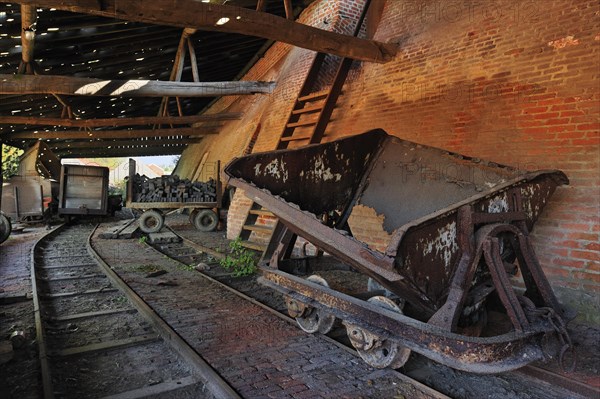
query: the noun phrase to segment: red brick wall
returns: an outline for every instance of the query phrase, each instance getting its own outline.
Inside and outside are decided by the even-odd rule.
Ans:
[[[600,142],[599,133],[600,101],[599,71],[600,39],[600,7],[596,1],[578,0],[481,2],[487,6],[473,6],[461,1],[388,1],[375,40],[399,42],[401,50],[395,60],[384,65],[362,64],[359,76],[341,101],[328,130],[328,138],[358,133],[378,126],[403,138],[527,169],[557,168],[562,170],[570,177],[571,185],[557,192],[538,223],[533,234],[538,254],[547,273],[556,284],[596,292],[600,286]]]
[[[400,44],[396,59],[386,64],[360,63],[352,73],[324,140],[360,133],[373,128],[382,128],[402,138],[526,169],[554,168],[563,170],[570,177],[571,185],[558,190],[547,207],[533,232],[536,249],[545,270],[556,287],[570,287],[591,295],[600,289],[600,139],[599,132],[600,110],[599,60],[600,44],[600,8],[596,0],[517,0],[473,2],[459,0],[388,0],[375,39]],[[263,73],[271,58],[280,57],[282,65],[278,78],[278,86],[266,108],[260,110],[261,130],[254,151],[272,150],[275,146],[313,53],[299,48],[288,52],[270,51],[256,68]],[[341,15],[352,5],[352,1],[321,0],[309,8],[301,18],[324,28],[323,21],[334,10]],[[386,239],[378,229],[382,222],[373,214],[371,220],[363,216],[364,223],[356,229],[379,240]],[[237,234],[243,207],[235,204],[230,211],[230,236]],[[260,75],[252,70],[247,79]]]

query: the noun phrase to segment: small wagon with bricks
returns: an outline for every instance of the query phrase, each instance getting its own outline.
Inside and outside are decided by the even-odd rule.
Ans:
[[[375,367],[401,367],[413,351],[454,368],[477,373],[496,373],[518,368],[534,361],[552,358],[574,368],[574,352],[564,324],[568,316],[557,300],[534,252],[529,233],[556,188],[569,182],[561,171],[524,171],[400,139],[380,130],[373,131],[317,145],[249,155],[232,161],[225,169],[230,184],[244,190],[249,198],[272,212],[279,218],[261,265],[262,283],[284,294],[289,313],[306,332],[328,333],[338,318],[343,321],[350,341],[365,361]],[[349,293],[343,283],[332,284],[324,277],[337,268],[363,277],[364,292]],[[315,245],[321,255],[309,258],[292,258],[294,244],[299,236]]]
[[[145,233],[156,233],[163,227],[165,212],[184,209],[188,210],[190,223],[197,229],[201,231],[212,231],[217,227],[219,220],[219,210],[222,205],[222,189],[219,174],[220,162],[216,161],[214,170],[207,172],[207,181],[192,181],[173,175],[150,179],[136,173],[136,160],[129,159],[129,174],[127,184],[127,195],[126,208],[143,210],[138,222],[141,231]],[[208,173],[214,175],[209,177]]]

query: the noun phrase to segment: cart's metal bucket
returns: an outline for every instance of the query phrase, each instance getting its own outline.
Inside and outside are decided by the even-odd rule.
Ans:
[[[251,155],[232,161],[225,169],[232,185],[242,188],[251,199],[273,212],[289,230],[375,280],[398,297],[406,300],[411,317],[454,333],[494,290],[505,308],[520,340],[548,330],[549,326],[530,315],[534,308],[549,308],[559,316],[562,312],[531,248],[528,233],[557,186],[569,183],[561,171],[525,172],[514,168],[467,157],[393,137],[381,130],[373,131],[323,144]],[[397,326],[374,324],[354,306],[353,312],[340,312],[340,308],[351,306],[339,297],[332,299],[311,283],[303,284],[303,294],[292,276],[266,269],[265,277],[274,288],[324,309],[376,329],[390,330],[392,337],[411,347]],[[360,237],[358,227],[352,238],[346,230],[354,231],[351,221],[366,211],[383,219],[381,228],[389,238],[385,251],[379,251],[356,239]],[[445,363],[472,371],[490,372],[517,367],[533,360],[532,354],[497,365],[498,354],[494,352],[494,367],[486,360],[471,358],[478,367],[471,367],[454,359]],[[525,296],[516,295],[508,279],[510,264],[518,259],[526,289]],[[276,269],[280,250],[273,254],[271,267]],[[499,356],[505,360],[516,355],[512,353]]]

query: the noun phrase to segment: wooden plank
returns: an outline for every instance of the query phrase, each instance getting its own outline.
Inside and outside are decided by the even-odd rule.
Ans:
[[[257,215],[262,216],[275,217],[275,215],[271,212],[267,210],[263,209],[251,209],[249,212],[249,214]]]
[[[3,115],[0,120],[0,124],[21,125],[39,125],[56,126],[86,128],[105,127],[113,127],[160,124],[183,125],[188,125],[201,122],[207,122],[233,120],[241,119],[242,113],[225,112],[227,113],[207,114],[190,116],[144,117],[114,118],[82,119],[49,118],[45,117]]]
[[[156,0],[152,1],[136,0],[121,1],[113,0],[104,0],[100,3],[96,0],[63,0],[59,2],[55,0],[17,0],[12,3],[33,5],[87,14],[162,25],[195,28],[201,30],[235,33],[271,39],[307,49],[365,61],[383,63],[390,61],[395,56],[398,46],[392,43],[385,43],[348,36],[327,31],[288,20],[284,18],[250,9],[191,0]]]
[[[218,82],[179,82],[148,80],[105,80],[90,78],[84,78],[53,75],[22,75],[0,74],[0,94],[53,94],[85,96],[138,97],[161,97],[165,96],[196,97],[212,97],[228,95],[247,95],[259,93],[272,93],[275,87],[276,82],[244,81]]]
[[[42,271],[46,270],[57,269],[73,268],[84,267],[88,267],[97,266],[97,264],[93,263],[85,263],[81,264],[69,265],[49,266],[37,266],[38,269]]]
[[[138,209],[166,208],[168,209],[171,208],[173,209],[178,208],[216,208],[219,204],[216,202],[152,202],[135,202],[127,201],[126,206],[127,208]]]
[[[4,133],[0,134],[0,138],[4,141],[19,139],[92,139],[96,138],[105,139],[135,138],[158,137],[196,136],[203,136],[209,134],[217,134],[218,132],[214,130],[209,130],[202,128],[193,127],[193,128],[154,129],[126,130],[94,130],[88,131],[70,130],[51,132],[39,131],[38,133],[32,132]]]
[[[117,239],[129,239],[133,237],[134,233],[138,230],[139,226],[137,223],[132,223],[124,229],[118,233]]]
[[[274,231],[273,230],[273,228],[268,226],[256,225],[245,225],[244,224],[243,229],[248,230],[266,233]]]
[[[166,381],[158,384],[146,386],[141,388],[104,397],[101,399],[138,399],[150,397],[161,397],[165,394],[171,392],[196,384],[201,383],[195,376],[189,376],[176,380]]]
[[[253,242],[249,241],[244,241],[240,242],[240,245],[246,248],[262,252],[268,247],[266,245]]]
[[[125,157],[148,156],[175,155],[180,155],[186,147],[184,145],[179,147],[161,147],[139,148],[133,148],[101,149],[97,151],[85,150],[68,150],[68,152],[62,152],[56,155],[62,158],[84,158],[107,157]]]
[[[107,277],[103,274],[92,274],[94,275],[73,276],[66,277],[50,278],[39,277],[40,279],[41,280],[49,282],[64,281],[79,280],[84,279],[105,278]]]
[[[110,309],[98,311],[80,313],[62,316],[52,317],[48,317],[48,319],[59,322],[69,321],[100,316],[107,315],[117,314],[122,313],[132,313],[136,311],[134,308],[127,308],[125,309]]]
[[[93,149],[102,146],[109,148],[117,148],[137,146],[140,147],[150,147],[170,145],[182,145],[202,142],[202,138],[181,138],[179,139],[159,139],[137,140],[103,140],[85,141],[67,142],[49,143],[49,147],[53,150],[61,150],[78,148],[79,149]]]
[[[58,356],[65,357],[104,351],[147,343],[159,340],[161,338],[156,335],[144,335],[140,336],[125,339],[117,340],[70,348],[51,352],[51,356]]]
[[[287,127],[289,128],[296,127],[309,126],[314,125],[318,122],[316,121],[300,121],[302,122],[297,122],[288,124]]]
[[[317,105],[315,106],[305,107],[301,109],[297,109],[292,111],[292,115],[298,115],[312,113],[318,112],[322,110],[322,105]]]
[[[321,99],[325,98],[328,94],[329,93],[329,89],[321,91],[312,93],[298,98],[298,101],[301,102],[309,101],[313,101],[317,99]]]
[[[80,292],[71,292],[51,294],[43,294],[39,295],[40,297],[53,299],[54,298],[62,298],[81,295],[89,295],[101,293],[109,293],[118,292],[118,290],[111,288],[102,288],[98,289],[93,289]]]
[[[18,294],[4,294],[0,295],[0,305],[5,305],[29,301],[33,299],[34,298],[30,295],[32,294],[25,293],[22,293]]]

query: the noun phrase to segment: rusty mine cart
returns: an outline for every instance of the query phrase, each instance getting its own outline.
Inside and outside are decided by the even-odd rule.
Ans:
[[[132,209],[137,209],[144,210],[140,217],[138,222],[141,231],[145,233],[155,233],[161,230],[164,225],[164,212],[184,209],[189,210],[189,219],[191,224],[197,229],[201,231],[212,231],[217,227],[219,220],[219,210],[222,205],[222,189],[219,174],[220,162],[216,161],[216,166],[214,184],[215,195],[210,197],[215,199],[211,201],[195,201],[193,197],[184,197],[184,194],[175,192],[159,195],[158,199],[154,196],[142,199],[140,193],[136,191],[134,182],[136,179],[136,161],[130,158],[129,163],[129,177],[127,182],[126,207]]]
[[[289,313],[305,331],[327,333],[336,318],[343,320],[351,343],[366,362],[375,367],[401,367],[413,351],[453,368],[476,373],[497,373],[519,368],[531,362],[553,358],[574,368],[575,356],[565,325],[566,318],[534,253],[529,233],[557,186],[569,183],[567,178],[560,170],[527,172],[399,139],[381,130],[374,130],[363,134],[301,148],[254,154],[233,160],[225,169],[230,184],[244,190],[249,198],[275,214],[279,219],[261,265],[261,283],[284,294]],[[377,216],[388,239],[387,247],[378,251],[359,239],[367,240],[354,221],[363,217],[366,210]],[[342,287],[334,290],[322,276],[334,269],[360,276],[365,282],[363,293],[349,295]],[[329,255],[302,259],[290,257],[298,235]]]

